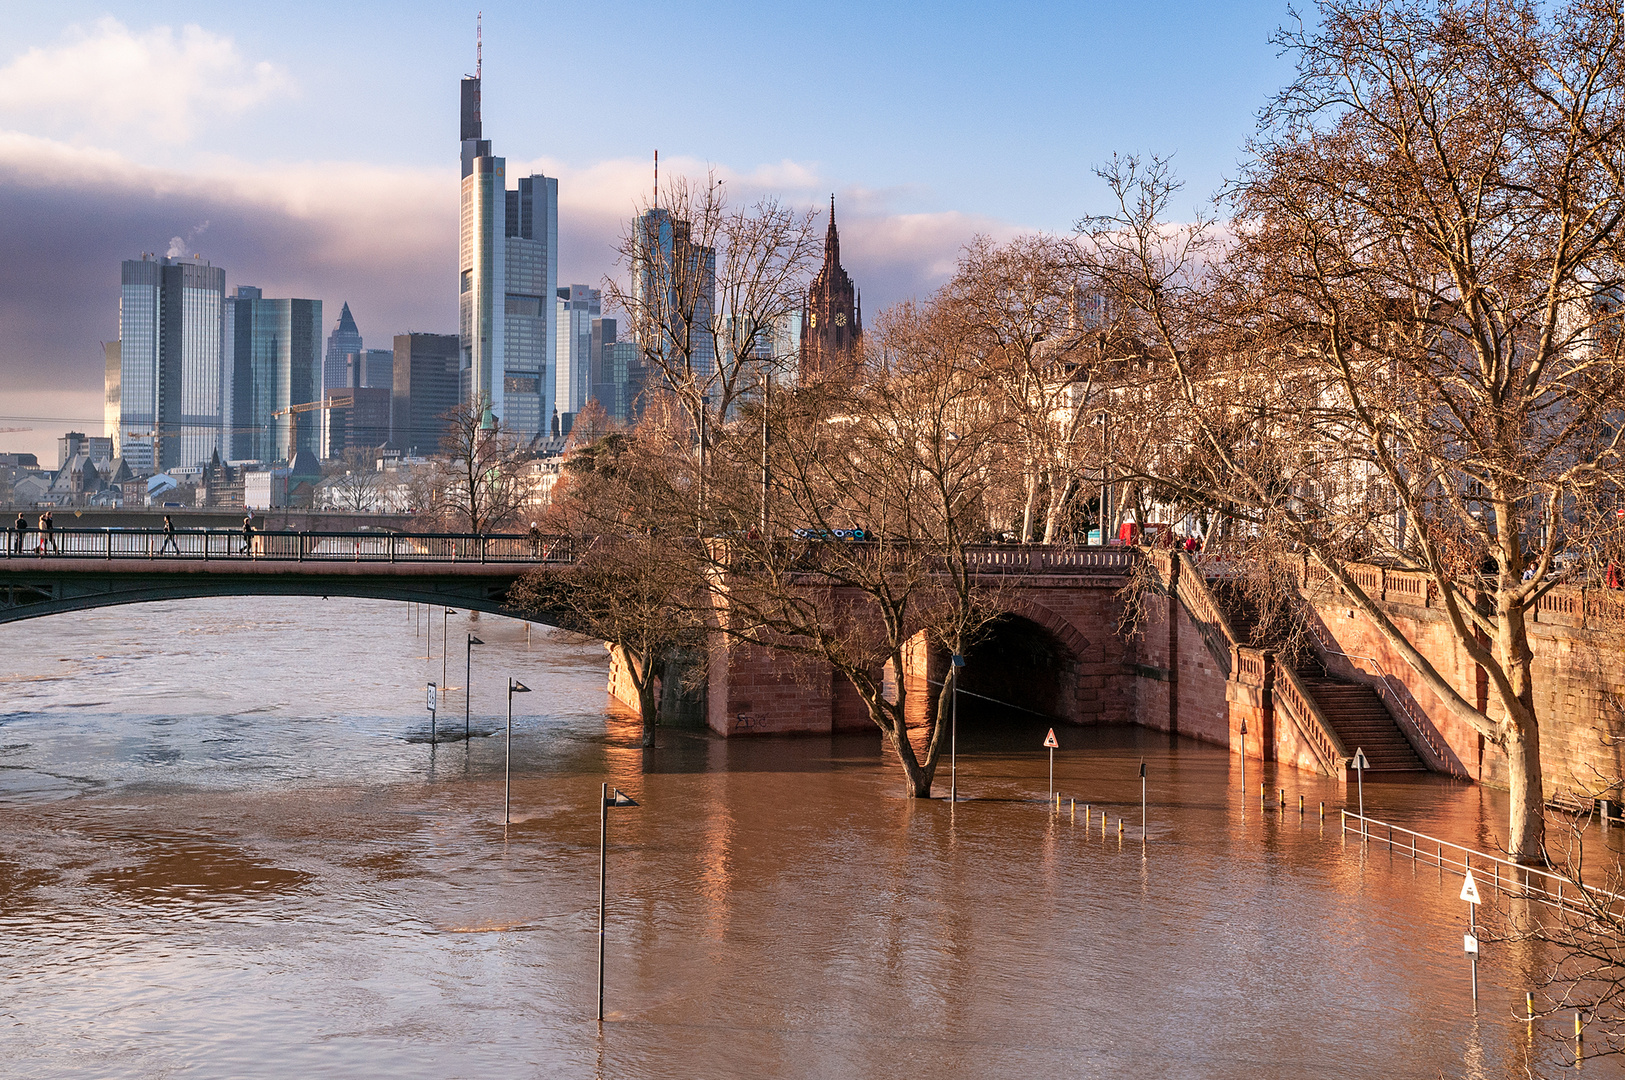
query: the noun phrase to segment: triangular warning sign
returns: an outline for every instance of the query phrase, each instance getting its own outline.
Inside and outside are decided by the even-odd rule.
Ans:
[[[1043,744],[1046,748],[1058,748],[1058,743],[1053,728],[1050,728]]]
[[[1356,754],[1352,762],[1353,767],[1362,771],[1370,768],[1369,762],[1365,755],[1362,748],[1357,748]]]
[[[1473,905],[1481,905],[1481,899],[1474,875],[1469,868],[1466,875],[1460,895],[1461,899]]]

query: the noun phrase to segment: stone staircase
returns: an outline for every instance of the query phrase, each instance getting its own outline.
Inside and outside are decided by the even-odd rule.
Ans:
[[[1221,609],[1238,644],[1276,650],[1277,662],[1290,666],[1350,755],[1363,748],[1372,772],[1427,772],[1427,767],[1399,727],[1379,693],[1368,684],[1331,677],[1321,659],[1301,636],[1292,636],[1283,619],[1266,617],[1253,597],[1224,579],[1207,579],[1207,589]]]
[[[1372,772],[1427,772],[1427,768],[1399,727],[1378,692],[1366,684],[1306,675],[1300,672],[1303,681],[1319,708],[1350,752],[1363,748]]]

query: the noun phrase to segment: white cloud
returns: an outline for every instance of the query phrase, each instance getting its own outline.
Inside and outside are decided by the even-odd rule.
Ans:
[[[245,60],[233,40],[192,25],[133,31],[115,18],[104,17],[88,28],[72,28],[61,45],[31,48],[0,70],[0,112],[31,128],[42,122],[79,132],[120,132],[135,128],[154,140],[175,145],[189,140],[207,116],[234,115],[293,89],[289,76],[275,64]]]

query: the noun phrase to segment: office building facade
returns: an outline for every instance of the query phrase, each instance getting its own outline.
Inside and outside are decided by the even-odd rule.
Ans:
[[[363,351],[364,343],[346,301],[344,303],[335,326],[328,337],[323,362],[322,390],[328,390],[352,385],[346,381],[346,356]]]
[[[458,406],[462,349],[459,335],[412,333],[395,336],[394,342],[389,445],[413,456],[437,453],[444,428],[443,415]]]
[[[557,375],[555,386],[556,406],[562,417],[577,414],[589,400],[592,386],[593,323],[601,314],[601,292],[584,285],[573,285],[558,288],[555,304],[557,335],[556,345]]]
[[[117,416],[109,418],[114,390],[109,384],[104,412],[118,453],[137,471],[156,471],[204,462],[220,447],[228,390],[223,360],[225,272],[204,262],[145,257],[122,262],[117,368]],[[113,383],[112,352],[107,353],[106,378]]]
[[[239,285],[227,299],[226,363],[232,388],[230,414],[230,460],[289,461],[297,452],[316,453],[320,444],[320,420],[314,408],[294,412],[295,407],[322,401],[322,302],[318,300],[265,298],[258,287]]]
[[[487,408],[514,432],[530,436],[542,431],[552,413],[555,360],[554,301],[557,277],[557,181],[539,174],[519,179],[515,190],[508,190],[505,159],[494,155],[490,140],[484,139],[480,110],[480,74],[461,83],[461,184],[459,302],[460,394],[465,402]]]
[[[638,217],[634,224],[631,276],[635,314],[630,334],[644,354],[644,365],[703,382],[716,372],[715,339],[712,326],[715,304],[716,249],[693,241],[689,222],[673,217],[667,210],[656,206]]]

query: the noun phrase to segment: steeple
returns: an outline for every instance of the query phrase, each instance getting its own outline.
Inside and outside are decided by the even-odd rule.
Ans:
[[[829,221],[826,234],[825,257],[826,265],[839,264],[839,240],[836,222],[835,205],[835,195],[831,193]]]

